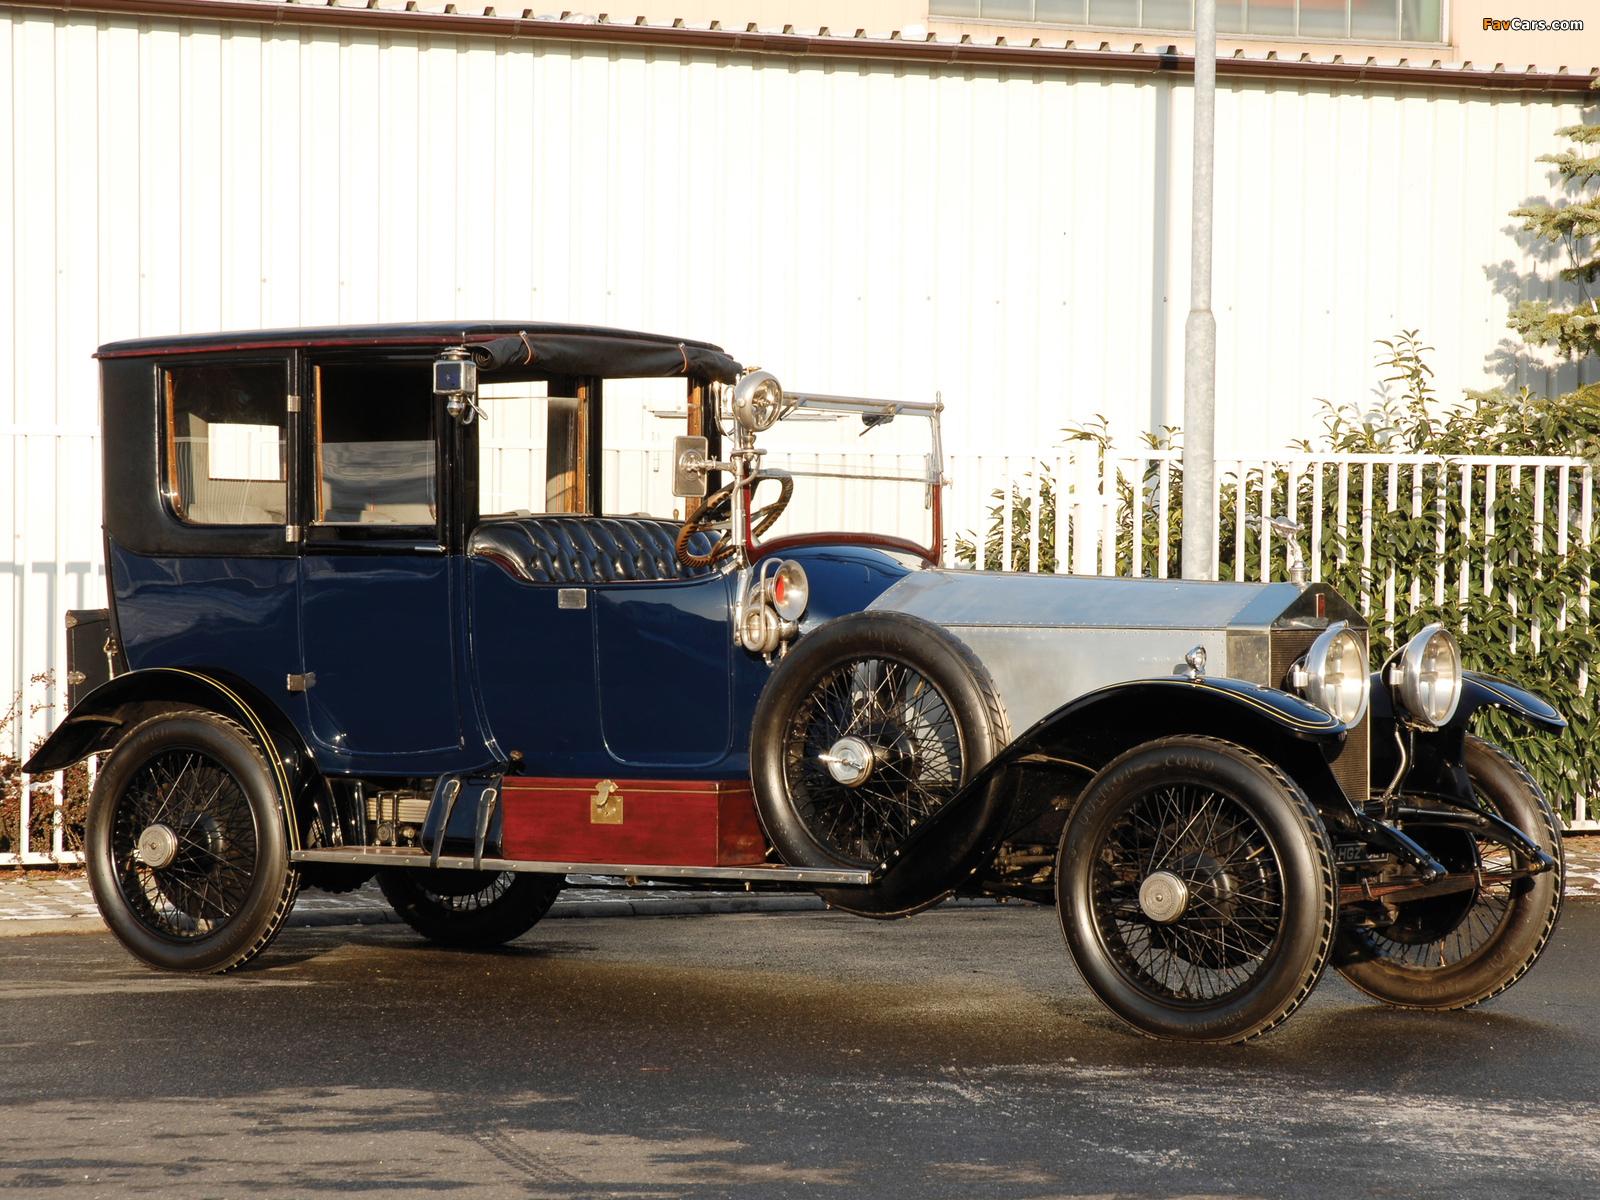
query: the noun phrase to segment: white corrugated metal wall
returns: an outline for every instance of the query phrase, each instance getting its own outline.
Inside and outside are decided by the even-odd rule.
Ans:
[[[3,672],[8,691],[64,663],[61,611],[101,604],[95,345],[139,335],[278,325],[492,316],[597,322],[708,338],[806,388],[916,398],[943,392],[952,455],[1043,449],[1066,423],[1105,414],[1122,442],[1181,413],[1190,88],[1174,76],[1015,72],[186,22],[7,9],[0,20],[0,226],[13,229],[0,251],[0,323],[11,383],[6,522],[12,535]],[[1440,396],[1507,377],[1543,388],[1571,386],[1574,374],[1533,368],[1502,328],[1509,296],[1546,293],[1531,276],[1554,272],[1513,235],[1507,209],[1553,191],[1548,168],[1533,161],[1582,110],[1547,97],[1224,80],[1219,93],[1218,212],[1219,454],[1262,454],[1317,431],[1315,397],[1367,405],[1376,384],[1372,340],[1414,327],[1432,344]],[[53,722],[50,707],[26,717],[16,736],[30,740]]]

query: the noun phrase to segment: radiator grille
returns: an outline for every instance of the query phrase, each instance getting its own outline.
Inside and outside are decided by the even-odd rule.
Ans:
[[[1347,735],[1336,756],[1330,760],[1330,769],[1345,795],[1358,806],[1368,800],[1370,782],[1370,755],[1369,736],[1370,712]],[[1313,629],[1274,629],[1271,634],[1271,686],[1283,688],[1290,667],[1307,651],[1322,631]],[[1365,654],[1368,649],[1367,631],[1353,628]]]

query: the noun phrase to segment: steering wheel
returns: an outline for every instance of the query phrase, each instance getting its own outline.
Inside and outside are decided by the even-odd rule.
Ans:
[[[675,556],[683,566],[691,568],[707,567],[731,555],[736,547],[733,538],[731,517],[733,493],[738,486],[749,486],[752,496],[759,484],[770,479],[780,483],[780,495],[766,506],[751,511],[749,515],[750,535],[752,541],[764,534],[779,518],[791,500],[794,488],[793,480],[787,471],[769,469],[758,472],[742,485],[738,482],[730,483],[708,497],[692,517],[682,525],[675,541]],[[718,534],[710,550],[704,554],[696,554],[689,549],[690,540],[698,533]]]

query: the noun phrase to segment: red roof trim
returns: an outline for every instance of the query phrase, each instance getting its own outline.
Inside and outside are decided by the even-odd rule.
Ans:
[[[264,3],[251,0],[15,0],[9,7],[92,14],[422,33],[669,48],[742,54],[929,63],[933,65],[1002,67],[1031,70],[1193,74],[1193,56],[1153,52],[1128,52],[852,37],[830,37],[599,23],[592,24],[505,17],[288,3]],[[1570,92],[1587,91],[1600,70],[1582,74],[1478,69],[1401,66],[1370,61],[1322,63],[1299,60],[1225,57],[1217,61],[1218,76],[1468,90]]]

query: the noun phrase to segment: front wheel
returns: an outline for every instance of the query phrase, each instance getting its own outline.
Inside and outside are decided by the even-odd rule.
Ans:
[[[137,726],[115,749],[93,788],[86,827],[86,869],[97,904],[111,932],[136,956],[154,967],[178,971],[224,972],[241,966],[270,945],[294,904],[299,876],[289,865],[286,829],[268,764],[256,742],[237,723],[204,711],[159,715]]]
[[[995,820],[1002,791],[994,781],[958,813],[944,812],[1009,738],[1004,710],[988,672],[968,648],[945,629],[905,613],[868,611],[840,618],[804,636],[773,672],[755,710],[751,738],[751,771],[758,813],[769,838],[788,864],[810,867],[872,869],[890,864],[907,839],[927,832],[912,859],[899,863],[875,888],[824,890],[820,894],[840,908],[869,915],[904,915],[933,902],[966,877]]]
[[[1339,973],[1356,988],[1379,1001],[1399,1007],[1442,1010],[1470,1007],[1504,991],[1525,974],[1545,948],[1559,918],[1564,884],[1564,862],[1554,814],[1536,783],[1520,765],[1497,747],[1469,735],[1465,744],[1465,762],[1474,792],[1497,815],[1519,829],[1556,862],[1555,868],[1540,875],[1508,880],[1494,878],[1527,868],[1521,856],[1502,844],[1462,830],[1408,821],[1404,830],[1453,872],[1479,872],[1486,881],[1474,889],[1395,905],[1395,921],[1385,928],[1342,930],[1337,947]]]
[[[487,947],[503,944],[525,933],[547,913],[565,881],[563,876],[526,873],[442,869],[386,869],[376,872],[379,888],[399,916],[416,931],[443,945],[458,947]]]
[[[1302,790],[1271,763],[1243,747],[1211,738],[1188,737],[1157,740],[1128,752],[1096,776],[1064,831],[1056,864],[1058,912],[1068,949],[1089,988],[1122,1020],[1151,1036],[1193,1041],[1238,1042],[1257,1036],[1284,1020],[1312,991],[1330,954],[1337,902],[1328,834]]]

